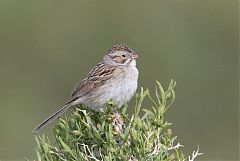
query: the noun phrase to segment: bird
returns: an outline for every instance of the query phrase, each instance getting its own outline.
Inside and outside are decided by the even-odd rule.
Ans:
[[[44,121],[34,128],[33,133],[36,134],[44,127],[51,122],[62,115],[66,111],[70,108],[78,105],[82,104],[97,111],[105,110],[103,109],[106,108],[106,102],[111,99],[115,106],[120,107],[130,101],[136,91],[138,84],[138,77],[139,73],[136,65],[136,61],[139,56],[130,48],[124,44],[118,44],[112,46],[109,50],[103,57],[102,61],[92,68],[86,77],[76,85],[70,96],[69,100],[65,103],[63,107],[46,119]]]

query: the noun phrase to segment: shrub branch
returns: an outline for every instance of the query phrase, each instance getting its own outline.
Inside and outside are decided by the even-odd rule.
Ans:
[[[124,160],[129,161],[173,161],[177,160],[182,161],[187,160],[192,161],[203,153],[199,153],[199,148],[195,151],[193,151],[192,156],[186,157],[180,149],[184,146],[179,143],[173,145],[177,138],[178,137],[172,135],[171,124],[164,119],[164,115],[167,110],[173,103],[175,99],[175,95],[174,88],[177,82],[171,80],[167,89],[168,90],[164,90],[160,82],[156,81],[155,97],[154,98],[150,95],[149,90],[145,90],[141,88],[140,92],[136,94],[134,111],[133,115],[129,116],[126,111],[127,105],[120,108],[114,106],[111,100],[107,102],[107,109],[103,112],[98,112],[82,105],[76,108],[72,115],[64,119],[60,118],[56,123],[54,128],[53,128],[55,141],[53,143],[46,137],[44,135],[36,137],[37,148],[36,149],[37,159],[40,161],[92,161],[120,161]],[[145,99],[149,99],[151,103],[148,107],[143,108],[142,104]]]

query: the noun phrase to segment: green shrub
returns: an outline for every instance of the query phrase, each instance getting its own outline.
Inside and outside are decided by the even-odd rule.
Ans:
[[[167,122],[164,117],[165,113],[175,100],[175,93],[173,89],[176,84],[172,79],[166,91],[164,90],[159,82],[156,82],[157,85],[154,99],[150,94],[148,90],[141,89],[140,93],[136,93],[136,101],[134,109],[134,114],[130,118],[126,111],[127,105],[120,108],[115,107],[111,101],[111,99],[107,104],[107,109],[103,112],[97,112],[86,107],[82,106],[77,107],[73,114],[65,119],[60,118],[55,125],[53,130],[54,132],[55,143],[50,142],[44,135],[41,137],[36,137],[37,146],[36,151],[38,161],[84,161],[82,160],[92,161],[102,160],[107,161],[158,161],[162,160],[164,161],[183,160],[187,159],[179,148],[183,145],[175,144],[176,136],[173,136],[170,127],[171,123]],[[144,99],[149,99],[151,103],[150,108],[143,108],[142,103]],[[187,160],[192,160],[197,156],[202,154],[197,151]]]

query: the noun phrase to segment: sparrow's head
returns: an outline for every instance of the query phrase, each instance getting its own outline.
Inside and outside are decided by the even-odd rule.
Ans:
[[[114,45],[104,57],[103,60],[104,63],[110,65],[122,66],[126,65],[131,66],[136,66],[136,60],[138,57],[138,55],[131,49],[126,45],[125,45],[119,44],[121,45]]]

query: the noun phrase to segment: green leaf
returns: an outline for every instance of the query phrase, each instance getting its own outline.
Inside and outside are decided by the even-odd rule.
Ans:
[[[156,81],[155,97],[151,96],[149,90],[141,88],[139,93],[136,94],[134,107],[129,107],[125,105],[119,108],[114,105],[112,100],[110,100],[106,103],[107,109],[103,112],[99,112],[82,105],[77,108],[70,117],[64,117],[59,119],[53,129],[55,142],[51,143],[48,138],[44,135],[41,137],[35,137],[37,147],[36,148],[36,156],[38,161],[91,161],[118,161],[122,160],[143,161],[167,161],[182,160],[186,159],[183,153],[180,149],[174,149],[170,150],[177,138],[171,128],[171,123],[165,120],[165,112],[171,107],[175,100],[175,93],[174,88],[177,82],[171,80],[166,91],[165,91],[160,82]],[[116,134],[115,125],[120,122],[113,123],[113,119],[119,121],[119,119],[122,126],[122,132]],[[128,112],[127,108],[134,108],[134,112],[131,116]],[[115,118],[114,112],[120,113],[120,118]],[[144,100],[151,104],[145,106]]]
[[[61,145],[62,146],[64,151],[68,153],[75,159],[76,159],[75,154],[74,156],[73,152],[69,146],[65,143],[63,141],[61,137],[59,137],[59,141]]]

